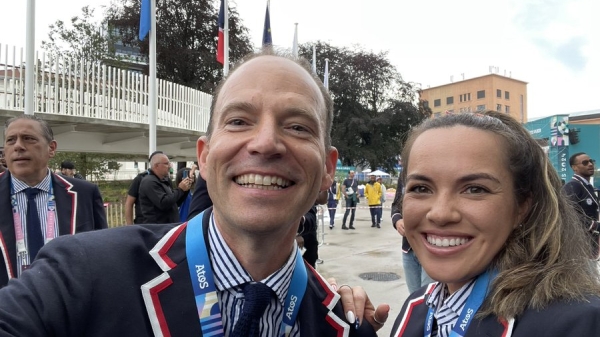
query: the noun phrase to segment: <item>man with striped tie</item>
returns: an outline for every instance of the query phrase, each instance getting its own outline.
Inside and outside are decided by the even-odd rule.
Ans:
[[[42,246],[60,235],[73,234],[107,227],[106,214],[98,187],[88,182],[52,173],[48,167],[49,160],[54,156],[57,146],[51,129],[47,122],[33,115],[20,115],[7,120],[4,129],[4,149],[8,170],[0,174],[0,250],[0,287],[6,285],[9,279],[17,277],[31,264]]]

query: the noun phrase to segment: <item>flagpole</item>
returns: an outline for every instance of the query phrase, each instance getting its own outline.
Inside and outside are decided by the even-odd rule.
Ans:
[[[313,49],[312,64],[312,70],[314,74],[317,74],[316,69],[316,47],[317,46],[313,45]]]
[[[156,151],[157,136],[156,132],[157,110],[157,96],[156,63],[156,0],[150,0],[150,14],[151,23],[150,21],[149,54],[149,128],[149,154],[150,154]]]
[[[26,10],[26,62],[25,85],[25,114],[33,115],[35,110],[34,105],[34,82],[35,60],[34,58],[35,54],[35,0],[28,0]]]
[[[293,43],[292,54],[296,59],[298,56],[298,23],[295,23],[295,30]]]
[[[325,88],[328,90],[329,90],[329,75],[328,64],[329,60],[327,57],[325,60],[325,66],[324,79],[323,83]]]
[[[228,2],[227,0],[223,0],[224,2],[224,54],[223,75],[226,77],[229,71],[229,19]]]

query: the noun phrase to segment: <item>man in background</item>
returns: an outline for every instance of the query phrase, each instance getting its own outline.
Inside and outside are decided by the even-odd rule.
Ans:
[[[334,181],[330,187],[328,191],[328,200],[327,204],[330,220],[329,229],[333,229],[335,222],[335,216],[339,200],[341,196],[341,191],[337,176]]]
[[[589,234],[591,245],[591,258],[597,259],[599,255],[599,249],[600,227],[599,219],[600,205],[596,192],[590,181],[595,171],[595,160],[590,158],[585,152],[580,152],[572,155],[569,161],[574,174],[571,180],[566,183],[563,187],[563,191],[576,205],[581,217],[582,225]]]
[[[147,169],[137,175],[133,180],[129,187],[125,203],[125,219],[127,225],[138,224],[144,223],[143,219],[143,215],[141,209],[139,197],[139,189],[142,179],[148,175],[150,169]],[[154,155],[164,153],[161,151],[155,151],[149,156],[148,161],[149,163],[151,161]]]
[[[355,171],[349,171],[348,177],[344,180],[341,186],[342,190],[342,193],[344,196],[346,204],[346,208],[343,219],[342,226],[341,228],[344,230],[350,229],[354,230],[355,228],[353,225],[355,217],[356,208],[359,200],[358,195],[358,182],[354,179]],[[347,216],[351,214],[349,222],[349,227],[346,227]]]
[[[149,163],[151,167],[148,175],[142,179],[139,190],[140,204],[144,223],[160,224],[175,223],[180,223],[178,206],[183,203],[189,192],[192,182],[190,177],[184,178],[174,190],[172,187],[172,183],[169,178],[170,174],[170,162],[167,156],[163,152],[153,156]]]
[[[21,115],[7,120],[4,129],[4,149],[8,170],[0,175],[0,249],[3,253],[0,258],[0,287],[5,286],[9,279],[17,277],[30,265],[43,245],[59,236],[98,229],[107,228],[106,214],[98,187],[90,183],[52,173],[48,167],[49,160],[56,154],[57,143],[54,139],[52,130],[47,122],[33,115]]]
[[[73,162],[65,160],[66,161],[61,162],[61,175],[65,177],[73,178],[75,174],[75,166]]]

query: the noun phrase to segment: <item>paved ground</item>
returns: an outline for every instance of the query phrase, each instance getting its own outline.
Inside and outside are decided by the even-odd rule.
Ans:
[[[335,226],[333,230],[329,230],[329,215],[325,214],[324,221],[325,225],[324,236],[318,238],[324,242],[319,248],[319,256],[325,262],[316,266],[318,270],[324,277],[334,277],[338,280],[338,284],[361,285],[375,304],[387,303],[391,306],[390,317],[384,327],[378,332],[378,336],[389,336],[393,321],[397,315],[408,295],[408,290],[405,283],[404,272],[402,266],[401,237],[393,228],[391,224],[391,197],[389,201],[384,205],[381,229],[371,228],[370,212],[362,203],[357,210],[354,226],[357,230],[341,230],[344,209],[339,205],[335,219]],[[363,273],[393,273],[400,277],[396,280],[388,281],[363,280],[359,275]]]

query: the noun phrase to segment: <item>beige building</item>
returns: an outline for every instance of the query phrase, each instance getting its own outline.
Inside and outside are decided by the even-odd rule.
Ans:
[[[496,74],[491,74],[483,76],[451,83],[435,87],[424,89],[420,92],[420,98],[432,111],[435,117],[447,112],[452,113],[474,112],[485,110],[494,110],[507,113],[522,123],[527,122],[527,82],[525,82]]]

